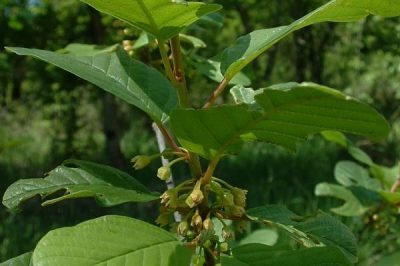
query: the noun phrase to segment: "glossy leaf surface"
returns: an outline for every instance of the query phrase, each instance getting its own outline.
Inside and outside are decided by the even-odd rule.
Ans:
[[[87,221],[76,226],[72,227],[57,229],[50,232],[40,240],[33,254],[33,264],[44,266],[85,266],[100,265],[119,266],[142,265],[179,266],[185,266],[189,265],[191,252],[180,244],[179,240],[175,236],[168,232],[145,222],[127,217],[117,216],[105,216],[93,220]]]
[[[178,109],[172,112],[172,121],[173,128],[180,142],[185,148],[206,158],[210,158],[228,153],[237,153],[243,142],[250,141],[262,141],[276,144],[294,151],[298,143],[305,140],[311,134],[327,130],[336,130],[360,135],[374,139],[384,138],[388,133],[389,127],[383,117],[370,107],[333,89],[310,83],[299,84],[291,83],[260,90],[254,91],[254,104],[225,105],[202,110],[184,109]]]
[[[291,25],[274,28],[257,30],[239,38],[234,45],[224,51],[222,58],[221,71],[228,79],[232,78],[242,69],[262,53],[287,36],[291,33],[305,27],[316,23],[327,22],[350,22],[359,20],[366,17],[371,14],[387,17],[400,16],[400,0],[332,0],[323,6],[295,21]]]
[[[179,3],[169,0],[132,0],[128,1],[124,0],[81,0],[81,1],[90,5],[101,12],[105,13],[127,22],[132,25],[147,32],[152,34],[158,38],[163,40],[167,40],[180,32],[186,27],[198,20],[203,16],[219,10],[222,6],[214,4],[207,4],[199,2],[189,2]]]
[[[156,121],[166,121],[171,110],[177,106],[178,102],[178,97],[176,91],[167,79],[160,73],[156,70],[138,61],[131,59],[122,48],[116,47],[112,50],[107,50],[90,55],[62,54],[43,50],[22,48],[10,48],[7,49],[20,55],[28,55],[52,64],[94,84],[104,90],[137,107],[145,112]]]
[[[50,205],[66,199],[85,198],[94,197],[99,205],[106,207],[113,206],[128,202],[146,202],[158,199],[157,195],[151,193],[146,187],[129,175],[117,169],[107,166],[83,161],[71,160],[67,160],[60,166],[49,172],[45,178],[31,179],[21,179],[10,186],[6,191],[3,198],[3,204],[10,209],[17,211],[21,203],[34,197],[40,195],[44,201],[42,205]],[[55,194],[55,198],[47,198]],[[66,192],[60,196],[59,192]]]

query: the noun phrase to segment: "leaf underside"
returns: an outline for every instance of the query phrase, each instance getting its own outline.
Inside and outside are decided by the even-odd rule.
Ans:
[[[234,45],[226,49],[223,53],[222,58],[221,71],[229,80],[233,77],[242,69],[262,53],[269,49],[275,44],[293,32],[310,25],[323,22],[351,22],[359,20],[366,17],[371,14],[387,17],[400,16],[400,0],[333,0],[321,7],[288,25],[275,28],[257,30],[241,37],[236,41]]]
[[[319,212],[315,215],[306,217],[299,216],[287,209],[286,207],[274,205],[268,205],[247,210],[250,219],[264,223],[270,224],[271,223],[276,225],[286,231],[295,239],[300,243],[307,247],[318,247],[322,246],[335,247],[339,248],[348,259],[353,263],[357,261],[357,246],[355,237],[347,227],[338,220],[323,212]]]
[[[60,166],[49,172],[45,178],[29,179],[23,179],[16,182],[7,189],[3,197],[3,204],[8,208],[12,210],[18,210],[21,203],[38,195],[45,201],[41,204],[45,206],[67,199],[85,198],[94,197],[100,206],[108,207],[129,202],[146,202],[158,199],[158,195],[152,193],[143,185],[129,175],[117,169],[111,167],[84,161],[72,160],[67,160]],[[66,191],[62,196],[58,194],[63,191]],[[48,198],[53,195],[58,195],[53,198]]]
[[[296,149],[298,143],[304,141],[309,135],[326,130],[335,130],[364,136],[373,139],[383,138],[388,134],[389,126],[383,117],[370,107],[335,90],[311,83],[291,83],[255,91],[253,97],[255,103],[219,106],[203,110],[183,109],[176,109],[171,113],[173,129],[179,141],[185,148],[206,158],[211,158],[228,153],[237,153],[244,142],[251,141],[261,141],[276,144],[292,150]]]
[[[71,73],[99,87],[108,92],[113,94],[126,102],[137,107],[147,113],[152,119],[163,122],[168,120],[170,111],[178,105],[178,97],[175,89],[165,77],[158,71],[136,60],[130,58],[124,50],[120,47],[115,47],[115,49],[107,49],[97,53],[79,55],[73,54],[63,54],[43,50],[11,47],[6,48],[19,55],[23,55],[32,56],[43,61],[50,63]]]
[[[176,35],[186,27],[198,20],[203,16],[219,10],[222,6],[214,4],[207,4],[199,2],[175,3],[170,0],[132,0],[128,1],[124,0],[115,0],[111,1],[99,0],[81,0],[81,1],[90,5],[101,12],[105,13],[122,20],[136,27],[152,34],[162,40],[166,40]]]
[[[119,216],[106,216],[85,222],[73,227],[62,228],[51,231],[40,240],[33,254],[33,264],[44,266],[91,266],[95,265],[102,266],[158,265],[163,266],[185,266],[189,265],[191,252],[180,244],[180,241],[172,234],[166,231],[145,222],[127,217]]]

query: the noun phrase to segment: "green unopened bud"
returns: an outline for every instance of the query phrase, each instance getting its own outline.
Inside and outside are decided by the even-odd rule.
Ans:
[[[197,181],[193,190],[189,196],[186,201],[186,204],[191,208],[200,204],[203,200],[204,199],[204,195],[201,189],[202,181],[201,179]]]
[[[186,236],[189,229],[189,224],[185,221],[183,221],[179,223],[177,231],[179,235],[184,236]]]
[[[159,178],[164,181],[168,180],[171,176],[171,170],[169,166],[167,165],[165,166],[163,166],[158,169],[157,174],[158,178]]]
[[[229,246],[227,242],[223,242],[219,244],[219,251],[225,253],[223,252],[227,252],[229,250]]]
[[[225,226],[222,230],[222,237],[225,241],[228,240],[233,239],[234,237],[234,231],[229,227]]]
[[[144,168],[145,167],[149,164],[151,163],[152,159],[150,156],[143,155],[139,155],[132,158],[131,162],[135,164],[133,166],[135,170],[139,170]]]
[[[203,228],[206,230],[212,230],[214,229],[214,225],[211,219],[210,218],[206,218],[203,223]]]
[[[239,189],[241,188],[232,187],[231,190],[233,196],[234,202],[237,206],[244,207],[242,208],[246,207],[246,195],[248,191],[247,190]]]

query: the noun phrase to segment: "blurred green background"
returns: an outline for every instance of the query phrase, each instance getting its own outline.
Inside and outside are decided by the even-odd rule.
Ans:
[[[77,0],[0,0],[0,191],[2,195],[7,187],[18,179],[40,177],[67,158],[73,158],[105,163],[129,172],[154,190],[162,191],[165,186],[154,175],[159,164],[154,162],[149,169],[134,173],[129,162],[134,155],[155,153],[157,149],[150,121],[143,113],[70,74],[31,58],[19,57],[6,52],[3,46],[19,46],[53,50],[61,49],[70,43],[112,45],[127,40],[135,41],[141,33],[121,22],[100,14]],[[372,105],[388,119],[392,127],[391,135],[385,141],[374,143],[361,139],[353,140],[377,162],[392,167],[400,158],[400,19],[383,19],[379,17],[370,17],[357,23],[345,24],[321,24],[297,32],[264,54],[243,72],[252,79],[252,87],[259,88],[278,83],[293,81],[312,81],[336,88]],[[285,204],[300,214],[310,213],[318,209],[328,210],[338,202],[332,200],[316,198],[313,193],[315,185],[321,181],[333,181],[333,168],[337,161],[350,158],[345,150],[314,135],[295,155],[271,145],[255,144],[245,146],[240,156],[226,158],[217,170],[217,175],[250,191],[248,205],[253,206],[269,203]],[[41,209],[36,202],[27,204],[22,213],[13,214],[0,207],[0,261],[33,249],[36,243],[46,232],[57,227],[72,225],[84,220],[111,213],[128,215],[153,222],[158,213],[157,206],[152,204],[138,205],[130,204],[110,209],[101,209],[90,200],[79,200]],[[212,17],[212,22],[205,26],[199,23],[189,28],[186,33],[203,39],[208,47],[198,50],[197,54],[209,58],[217,55],[240,35],[257,29],[285,25],[328,1],[314,0],[279,0],[257,1],[217,0],[225,7],[221,13]],[[360,265],[373,265],[373,258],[391,252],[399,246],[395,239],[363,230],[363,222],[360,218],[344,220],[353,230],[360,241]],[[193,96],[194,105],[201,105],[217,84],[192,68],[188,61],[188,80]],[[133,51],[133,56],[149,63],[159,63],[158,52],[150,45]],[[177,180],[185,177],[187,168],[180,168],[175,171]],[[227,93],[224,101],[231,101]]]

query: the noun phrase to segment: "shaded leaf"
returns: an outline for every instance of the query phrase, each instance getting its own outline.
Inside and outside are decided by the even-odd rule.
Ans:
[[[380,191],[380,195],[388,202],[393,205],[398,204],[400,203],[400,193],[398,192],[392,192],[384,191]]]
[[[263,29],[254,31],[244,36],[240,37],[232,47],[228,48],[223,52],[221,68],[221,72],[229,79],[233,77],[242,69],[261,54],[270,48],[275,44],[293,32],[300,29],[313,24],[330,21],[331,22],[350,22],[359,20],[371,14],[387,17],[400,16],[400,1],[396,0],[382,0],[378,1],[372,0],[332,0],[323,6],[295,21],[291,25],[268,29]]]
[[[340,199],[344,201],[343,205],[339,207],[331,208],[331,211],[339,215],[346,216],[359,216],[364,214],[368,209],[368,208],[362,205],[359,200],[355,197],[351,191],[346,188],[339,185],[330,184],[326,183],[319,183],[315,189],[315,196],[329,196],[334,197]]]
[[[356,240],[354,236],[348,228],[338,220],[323,212],[319,212],[315,215],[305,217],[299,216],[289,210],[285,207],[274,205],[268,205],[251,209],[247,212],[250,219],[261,222],[270,224],[274,224],[285,230],[295,239],[307,247],[311,247],[326,246],[339,248],[346,256],[353,263],[357,261],[357,249]]]
[[[81,266],[104,265],[113,265],[117,266],[134,265],[187,266],[190,262],[190,251],[181,245],[179,240],[175,236],[168,232],[145,222],[127,217],[117,216],[106,216],[88,221],[72,227],[57,229],[50,232],[40,240],[33,254],[33,265]]]
[[[344,186],[348,187],[353,186],[360,186],[372,190],[377,190],[381,187],[378,181],[370,177],[368,171],[361,166],[353,162],[349,161],[342,161],[336,164],[334,172],[335,178],[338,182]]]
[[[132,1],[120,0],[107,1],[101,0],[81,0],[81,1],[90,5],[101,12],[105,13],[122,20],[138,28],[148,32],[160,39],[166,40],[176,35],[186,27],[198,20],[203,16],[221,9],[221,5],[211,4],[207,4],[199,2],[189,2],[179,3],[168,0],[130,0]]]
[[[14,210],[18,210],[19,205],[23,202],[39,195],[44,199],[43,206],[53,204],[66,199],[84,198],[91,197],[95,198],[99,205],[106,207],[113,206],[128,202],[146,202],[158,199],[158,196],[150,192],[146,187],[129,175],[117,169],[107,166],[84,161],[72,160],[67,160],[60,166],[49,172],[45,178],[29,179],[23,179],[16,182],[7,189],[3,197],[3,204],[8,208]],[[56,197],[52,199],[45,198],[57,193]],[[65,191],[64,195],[59,195],[57,192]]]
[[[357,134],[374,139],[383,138],[388,134],[389,128],[383,117],[370,107],[335,90],[311,83],[290,83],[290,86],[284,84],[258,91],[254,98],[257,106],[244,104],[219,106],[203,110],[183,109],[176,109],[170,114],[173,118],[171,122],[175,133],[179,141],[185,148],[202,156],[208,158],[222,155],[227,152],[232,153],[238,152],[243,142],[252,141],[263,141],[276,144],[294,151],[298,143],[303,141],[311,134],[327,130],[334,130]]]
[[[32,252],[27,252],[29,253],[26,253],[10,259],[4,262],[0,263],[0,266],[29,266],[33,265],[31,263]]]
[[[55,65],[75,75],[92,83],[106,91],[137,107],[147,113],[156,121],[164,121],[168,120],[170,111],[177,106],[178,102],[177,94],[175,89],[163,75],[156,70],[138,61],[131,59],[122,48],[116,46],[114,50],[100,53],[90,56],[85,55],[81,56],[72,54],[63,54],[42,50],[35,49],[17,48],[8,47],[7,49],[20,55],[29,55],[44,61]]]
[[[294,250],[286,250],[279,247],[272,247],[260,244],[249,244],[237,247],[232,250],[233,258],[225,257],[227,256],[221,258],[221,262],[222,266],[237,266],[281,266],[285,265],[308,266],[345,265],[350,266],[351,264],[339,249],[332,247],[319,247]]]

